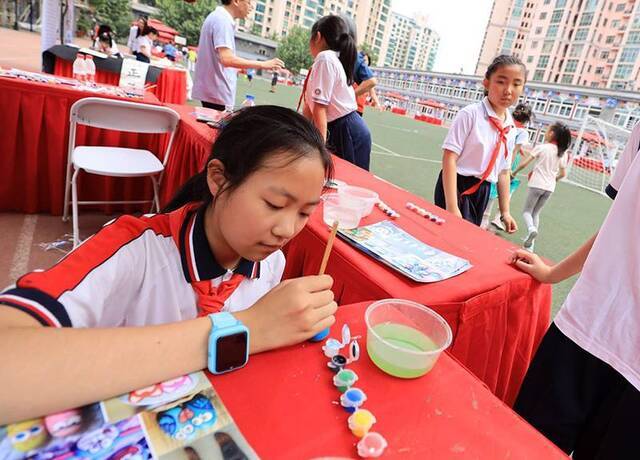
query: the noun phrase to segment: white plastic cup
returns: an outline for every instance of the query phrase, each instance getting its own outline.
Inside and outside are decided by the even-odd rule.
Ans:
[[[348,185],[339,188],[338,193],[342,194],[347,195],[355,199],[363,200],[366,204],[366,206],[364,209],[364,213],[362,217],[365,217],[372,213],[374,207],[379,200],[379,195],[375,192],[365,188],[361,187],[354,186]]]
[[[323,195],[323,219],[326,224],[331,227],[337,220],[339,229],[344,230],[349,230],[358,227],[361,218],[366,207],[366,203],[361,200],[353,199],[346,195],[338,193]]]

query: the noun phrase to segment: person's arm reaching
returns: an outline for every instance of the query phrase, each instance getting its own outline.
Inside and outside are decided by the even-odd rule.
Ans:
[[[447,211],[461,218],[462,216],[458,203],[457,180],[457,166],[458,154],[446,149],[443,152],[442,168],[443,166],[442,175],[443,189],[444,191]]]
[[[576,274],[581,271],[597,236],[597,233],[585,243],[577,250],[560,262],[552,266],[548,265],[537,255],[525,250],[518,250],[514,255],[512,262],[516,267],[529,274],[540,282],[554,284],[564,280]]]
[[[0,395],[0,425],[80,406],[121,394],[181,375],[203,369],[207,366],[208,339],[211,327],[210,319],[205,317],[157,326],[111,328],[54,328],[44,327],[25,312],[6,306],[0,306],[0,360],[2,364],[2,391]],[[283,281],[248,309],[234,314],[250,330],[250,353],[256,353],[301,342],[333,324],[337,307],[330,289],[333,283],[331,277],[324,275]]]
[[[510,171],[506,169],[499,174],[497,187],[498,189],[498,199],[501,219],[505,226],[506,231],[509,233],[515,233],[518,229],[516,221],[510,214]]]
[[[271,60],[261,61],[249,60],[236,56],[230,48],[222,47],[216,49],[220,58],[220,62],[226,67],[231,67],[241,69],[254,68],[266,70],[279,70],[284,68],[284,62],[277,58],[269,59]]]
[[[319,130],[325,142],[327,138],[327,106],[317,103],[315,103],[311,112],[311,119],[316,128]]]
[[[382,110],[382,106],[381,105],[375,89],[376,88],[372,88],[369,93],[371,97],[372,107]]]
[[[369,92],[373,90],[377,84],[377,81],[375,77],[364,81],[359,85],[357,87],[355,90],[355,96],[358,97]]]

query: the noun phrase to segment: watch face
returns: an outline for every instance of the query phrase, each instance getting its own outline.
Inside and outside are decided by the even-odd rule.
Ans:
[[[242,366],[246,363],[248,337],[246,331],[218,338],[216,350],[216,372],[225,372]]]

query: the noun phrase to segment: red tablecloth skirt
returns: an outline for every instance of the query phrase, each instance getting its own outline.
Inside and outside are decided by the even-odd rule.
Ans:
[[[0,168],[5,176],[0,183],[0,210],[33,213],[48,213],[58,215],[63,212],[64,187],[67,160],[69,129],[69,114],[71,105],[78,100],[93,94],[60,85],[50,85],[0,77],[0,124],[3,128],[3,134],[0,138]],[[79,177],[79,200],[139,200],[152,198],[152,187],[149,178],[113,178],[81,173]],[[124,133],[92,128],[78,127],[76,145],[93,145],[144,148],[156,153],[162,152],[166,141],[165,136],[133,133]],[[146,102],[158,103],[154,95],[146,97]],[[141,208],[127,207],[123,211],[132,211]]]
[[[187,84],[186,72],[182,70],[166,68],[162,70],[157,82],[152,90],[161,102],[172,104],[186,104],[186,82]],[[56,57],[54,67],[54,74],[60,76],[69,77],[73,77],[73,63]],[[98,70],[96,72],[96,82],[117,86],[119,83],[120,75],[116,73]]]
[[[424,377],[406,380],[390,377],[374,366],[366,352],[366,329],[362,313],[368,304],[341,306],[331,335],[337,338],[343,323],[349,324],[353,336],[359,335],[362,352],[360,360],[348,366],[360,377],[355,385],[366,393],[367,399],[363,407],[372,412],[377,420],[372,430],[380,433],[387,439],[389,446],[381,459],[504,459],[508,458],[544,460],[567,458],[563,453],[488,391],[486,387],[446,353],[442,355],[434,368]],[[339,393],[332,383],[333,374],[327,367],[320,343],[305,343],[300,345],[252,356],[246,368],[221,376],[210,376],[210,380],[242,432],[260,457],[266,459],[305,459],[322,457],[345,458],[358,458],[355,446],[358,439],[352,435],[347,426],[348,413],[333,402],[339,400]]]
[[[376,191],[382,200],[402,215],[395,224],[425,243],[468,260],[474,265],[469,271],[448,280],[430,284],[417,283],[378,262],[337,238],[326,270],[335,280],[333,290],[339,303],[345,304],[387,298],[401,298],[415,301],[433,308],[445,318],[452,328],[455,339],[450,352],[483,381],[500,398],[509,404],[513,403],[530,362],[550,322],[551,287],[542,285],[510,265],[509,261],[515,248],[512,244],[442,210],[429,203],[342,160],[335,158],[336,177],[350,184],[362,186]],[[285,278],[317,273],[329,232],[322,219],[320,206],[301,233],[288,244]],[[441,227],[404,208],[409,200],[447,219]],[[362,221],[361,225],[378,222],[388,217],[375,207],[372,214]]]

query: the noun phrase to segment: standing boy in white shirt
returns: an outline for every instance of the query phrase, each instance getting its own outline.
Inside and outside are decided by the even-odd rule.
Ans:
[[[640,457],[640,447],[636,438],[640,416],[640,305],[640,249],[637,234],[640,223],[640,208],[637,197],[640,190],[640,162],[637,155],[640,144],[640,123],[633,130],[607,191],[608,195],[615,200],[599,232],[574,253],[555,266],[548,266],[538,256],[519,250],[514,258],[516,266],[542,282],[556,283],[582,271],[564,304],[544,338],[529,369],[514,408],[519,414],[567,453],[573,452],[573,458],[631,459]]]

